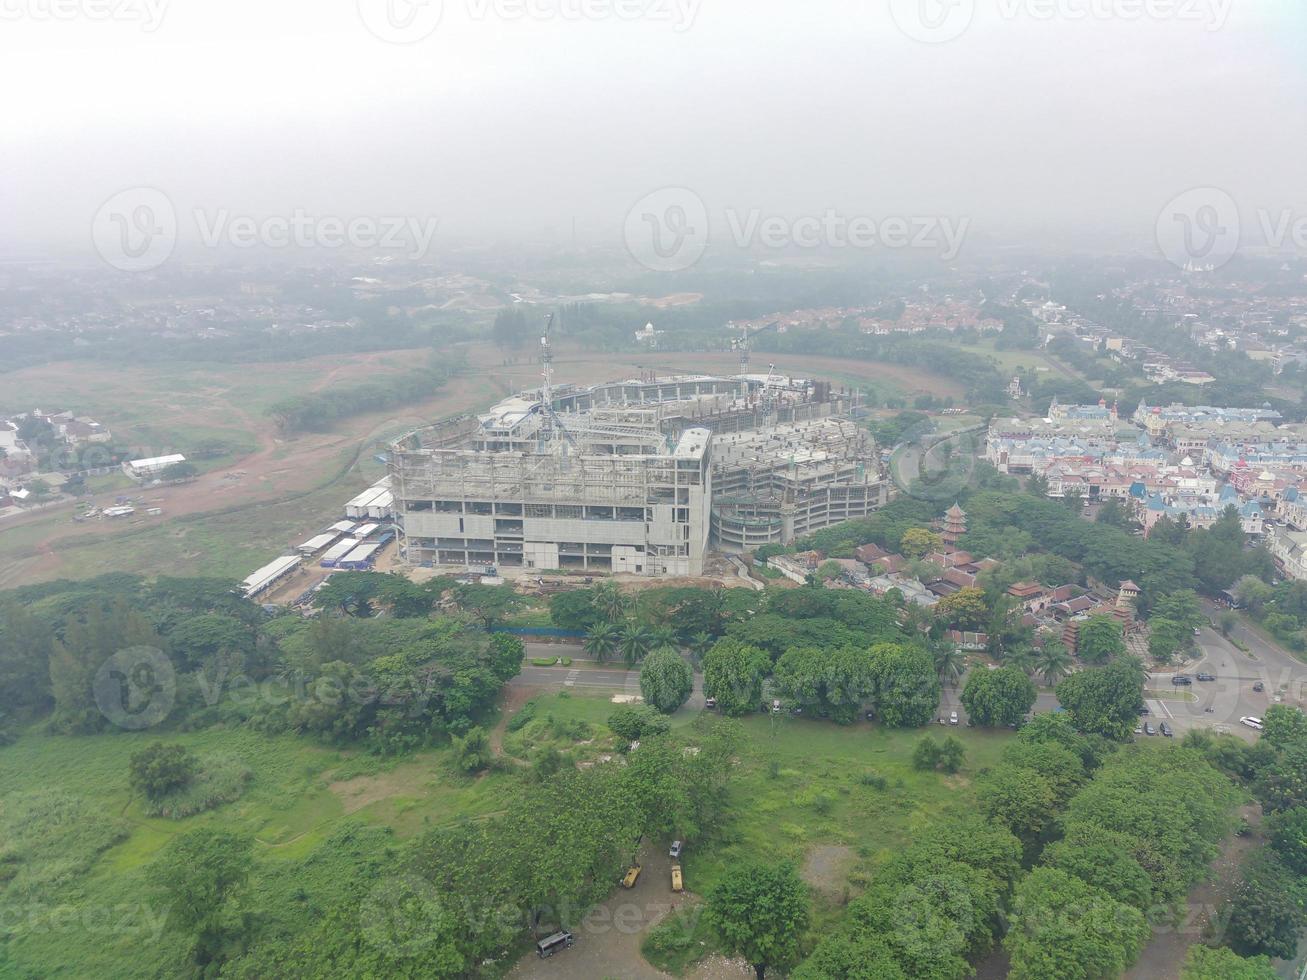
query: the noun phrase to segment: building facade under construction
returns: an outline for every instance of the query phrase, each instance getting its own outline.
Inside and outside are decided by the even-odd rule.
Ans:
[[[848,417],[850,398],[825,384],[766,375],[651,377],[585,387],[547,386],[506,398],[483,415],[459,417],[410,433],[391,446],[390,471],[401,559],[411,564],[474,569],[487,566],[651,575],[699,575],[709,548],[738,552],[768,543],[783,543],[829,524],[868,514],[886,503],[888,490],[871,437]]]

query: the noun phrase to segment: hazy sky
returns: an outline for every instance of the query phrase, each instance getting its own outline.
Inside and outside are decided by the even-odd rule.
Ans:
[[[391,44],[371,32],[427,31],[433,9],[384,0],[0,0],[0,246],[13,255],[35,252],[51,243],[88,247],[91,221],[107,198],[130,187],[158,187],[182,213],[269,216],[302,211],[339,216],[437,218],[441,242],[497,237],[537,239],[576,220],[582,241],[620,240],[627,212],[642,195],[669,185],[693,189],[711,213],[941,215],[970,218],[974,231],[1014,238],[1043,231],[1102,231],[1144,240],[1167,200],[1195,185],[1225,189],[1243,209],[1307,209],[1307,19],[1301,0],[979,0],[968,27],[969,0],[446,0],[437,26],[414,43]]]

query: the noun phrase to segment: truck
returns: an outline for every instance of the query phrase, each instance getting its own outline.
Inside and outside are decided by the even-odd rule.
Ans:
[[[680,864],[673,864],[671,867],[671,890],[678,893],[683,891],[683,884],[682,869]]]
[[[621,883],[623,887],[628,889],[633,888],[637,881],[642,869],[641,865],[637,863],[631,866],[626,873]]]

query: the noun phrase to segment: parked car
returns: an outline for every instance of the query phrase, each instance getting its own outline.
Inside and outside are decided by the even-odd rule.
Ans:
[[[1189,686],[1193,683],[1192,679],[1186,675],[1174,675],[1171,681],[1173,685],[1182,686]]]
[[[1196,679],[1201,682],[1211,682],[1217,679],[1215,675],[1205,672],[1200,672],[1196,674]]]
[[[683,848],[683,842],[680,840],[673,840],[669,849],[669,857],[673,859],[679,859],[681,856]]]
[[[1259,681],[1254,683],[1252,688],[1254,692],[1263,692],[1265,688],[1263,682]]]
[[[1240,723],[1248,727],[1259,731],[1263,729],[1263,723],[1260,718],[1253,716],[1245,716],[1240,719]]]
[[[717,701],[715,697],[707,697],[705,700],[705,707],[708,709],[715,709],[717,705]]]
[[[1144,725],[1144,731],[1146,735],[1151,736],[1155,736],[1157,732],[1151,722],[1146,722]]]
[[[1159,726],[1162,736],[1167,737],[1173,737],[1174,732],[1168,722],[1162,721]]]
[[[1142,716],[1150,714],[1150,710],[1147,705],[1143,705],[1140,709],[1139,714]]]
[[[573,935],[567,931],[561,931],[537,942],[537,953],[540,958],[549,957],[562,950],[573,946],[575,941]]]
[[[1134,730],[1134,735],[1143,735],[1143,729],[1142,725],[1137,725]]]
[[[959,723],[959,717],[957,711],[951,711],[949,717],[949,724],[956,727]]]

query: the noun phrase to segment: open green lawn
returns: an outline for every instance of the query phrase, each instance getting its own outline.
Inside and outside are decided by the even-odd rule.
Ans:
[[[356,875],[361,861],[425,830],[502,811],[519,779],[518,762],[477,777],[460,776],[451,768],[448,749],[423,750],[397,762],[336,750],[303,738],[215,728],[204,732],[63,737],[30,732],[0,752],[0,858],[9,841],[20,861],[16,875],[0,859],[0,977],[161,976],[175,970],[180,953],[167,933],[155,943],[163,911],[153,907],[143,870],[173,835],[195,826],[220,826],[253,836],[256,860],[250,905],[288,930],[302,926]],[[688,890],[705,895],[731,862],[750,857],[792,859],[808,874],[816,893],[816,924],[841,916],[843,900],[921,824],[945,813],[973,805],[972,779],[976,771],[995,762],[1009,735],[953,730],[968,748],[965,768],[955,776],[916,773],[907,761],[918,739],[939,730],[901,732],[861,723],[844,729],[823,721],[755,716],[740,722],[746,737],[729,791],[728,814],[707,841],[689,841],[683,862]],[[182,743],[202,757],[238,759],[253,775],[241,798],[182,821],[148,817],[127,784],[130,755],[160,737]],[[608,697],[558,693],[536,697],[536,717],[587,723],[570,748],[581,761],[613,747],[604,723],[615,706]],[[678,728],[691,722],[696,712],[683,711],[672,719]],[[884,789],[865,779],[871,773],[885,778]],[[110,927],[99,921],[116,913],[120,921]]]
[[[17,874],[0,873],[0,977],[139,977],[172,975],[177,951],[169,941],[153,943],[163,909],[154,909],[143,870],[170,838],[191,827],[212,826],[247,833],[256,840],[252,906],[289,918],[312,915],[315,884],[324,891],[340,886],[345,864],[333,869],[335,838],[353,825],[384,830],[364,838],[378,852],[390,837],[406,838],[429,828],[498,810],[515,776],[494,772],[477,779],[456,775],[447,766],[448,749],[423,751],[395,764],[342,752],[294,736],[267,736],[245,730],[213,730],[195,733],[167,733],[163,738],[186,745],[202,759],[216,755],[238,758],[254,775],[241,798],[211,811],[181,820],[147,817],[127,783],[129,757],[160,735],[123,733],[86,737],[54,737],[30,733],[0,752],[0,856],[11,845],[18,858]],[[304,892],[288,905],[287,894]],[[0,860],[0,870],[15,867]]]

